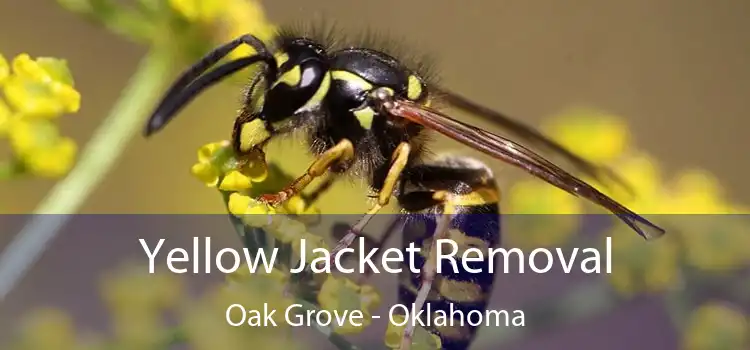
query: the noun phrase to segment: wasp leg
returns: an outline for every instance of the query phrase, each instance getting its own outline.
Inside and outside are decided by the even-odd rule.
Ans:
[[[393,154],[391,164],[382,187],[378,194],[377,203],[370,208],[364,216],[353,225],[345,236],[340,240],[331,252],[331,259],[334,259],[337,253],[343,249],[349,247],[371,219],[375,215],[386,205],[390,202],[402,173],[408,162],[411,150],[411,146],[407,143],[401,143],[396,149]]]
[[[407,214],[404,227],[403,248],[413,243],[420,249],[420,253],[410,257],[415,260],[404,263],[399,290],[399,304],[412,305],[400,346],[401,350],[410,349],[417,323],[411,319],[417,317],[428,321],[426,329],[442,338],[442,349],[465,350],[471,343],[477,328],[466,323],[466,316],[473,311],[484,312],[494,284],[494,276],[490,269],[491,260],[486,253],[500,243],[499,193],[491,171],[481,162],[465,157],[448,156],[429,163],[409,168],[403,177],[398,199],[400,205]],[[483,253],[483,259],[476,260],[476,253],[464,260],[463,256],[468,249],[477,249]],[[437,310],[447,314],[449,324],[440,324],[435,317]],[[418,271],[414,274],[406,264],[413,265]],[[455,315],[454,310],[464,318]],[[445,247],[450,242],[452,247]]]
[[[306,194],[302,194],[303,199],[308,207],[313,205],[318,199],[328,191],[335,182],[339,179],[340,175],[338,174],[333,174],[329,173],[322,183],[321,183],[313,190]]]
[[[443,202],[443,212],[440,216],[433,236],[434,238],[431,242],[427,259],[422,269],[422,276],[420,286],[415,299],[413,310],[421,310],[424,306],[428,296],[432,290],[434,281],[437,274],[437,258],[438,240],[449,239],[449,227],[456,209],[447,198],[449,195],[445,192],[436,192],[434,198]],[[399,350],[409,350],[413,340],[413,336],[416,322],[407,322]]]
[[[293,181],[293,182],[281,191],[274,194],[265,194],[260,197],[261,200],[273,206],[277,205],[287,200],[293,196],[301,192],[315,179],[323,175],[334,165],[338,163],[348,162],[352,160],[354,156],[354,149],[352,144],[348,139],[344,139],[337,144],[323,153],[309,166],[307,172]]]

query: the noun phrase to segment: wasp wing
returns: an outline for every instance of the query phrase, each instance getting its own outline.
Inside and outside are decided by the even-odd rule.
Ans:
[[[482,119],[495,124],[507,130],[522,139],[548,153],[560,155],[586,175],[606,185],[605,178],[608,178],[620,185],[631,194],[634,194],[631,186],[611,169],[595,164],[584,159],[574,153],[562,145],[546,136],[537,130],[514,119],[508,116],[476,103],[460,95],[445,89],[438,87],[433,87],[432,90],[435,90],[440,97],[440,101],[450,106],[472,114]]]
[[[585,182],[569,173],[540,155],[517,143],[505,138],[459,121],[448,116],[438,111],[407,100],[396,99],[383,104],[383,108],[390,114],[427,127],[477,150],[481,151],[493,157],[518,167],[551,184],[576,196],[583,197],[607,209],[617,216],[647,240],[664,235],[664,230],[622,205]]]

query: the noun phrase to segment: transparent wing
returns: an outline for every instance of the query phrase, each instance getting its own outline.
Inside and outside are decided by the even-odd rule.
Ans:
[[[510,132],[513,136],[546,153],[560,156],[570,163],[580,171],[595,180],[605,185],[610,185],[606,180],[610,180],[621,186],[632,195],[633,191],[627,181],[610,169],[585,160],[557,142],[546,136],[537,130],[506,115],[481,105],[451,91],[437,87],[431,87],[431,90],[436,91],[440,97],[440,101],[445,103],[452,107],[462,110],[494,124]]]
[[[390,114],[422,125],[493,157],[520,168],[545,181],[576,196],[582,197],[609,210],[646,239],[650,239],[662,236],[666,231],[622,205],[585,182],[569,173],[540,155],[517,143],[508,139],[456,120],[436,110],[405,100],[394,100],[383,104],[383,108]]]

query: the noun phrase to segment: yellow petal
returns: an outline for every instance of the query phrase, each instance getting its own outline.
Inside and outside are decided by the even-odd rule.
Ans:
[[[30,172],[42,177],[59,177],[65,175],[72,167],[75,161],[77,150],[77,146],[73,140],[69,138],[61,138],[54,147],[46,148],[40,148],[26,155],[23,160]]]
[[[702,170],[690,170],[680,174],[674,184],[673,190],[668,202],[672,214],[726,214],[731,212],[730,206],[723,197],[723,191],[717,179],[712,175]]]
[[[253,200],[248,196],[242,195],[238,193],[232,193],[229,198],[228,203],[228,208],[231,213],[236,216],[244,215]]]
[[[560,189],[541,181],[520,181],[513,185],[510,190],[508,197],[508,204],[510,213],[517,214],[577,214],[582,212],[581,203],[579,199]]]
[[[219,177],[219,173],[217,169],[208,163],[195,163],[191,168],[191,173],[195,176],[201,181],[205,183],[207,186],[212,187],[216,186]]]
[[[53,118],[65,113],[75,112],[80,105],[80,95],[74,90],[61,87],[55,83],[51,82],[44,82],[25,77],[14,75],[7,79],[4,85],[4,90],[7,101],[19,113],[30,116],[49,118]]]
[[[8,62],[5,57],[1,54],[0,55],[0,85],[2,85],[7,77],[10,75],[10,68]]]
[[[235,38],[246,33],[252,33],[262,40],[267,41],[273,36],[276,29],[266,18],[265,13],[261,4],[255,1],[233,0],[229,0],[224,3],[224,11],[221,15],[224,32],[226,38]],[[242,45],[229,54],[229,58],[238,58],[253,54],[254,50],[247,45]]]
[[[306,204],[304,200],[299,196],[295,196],[287,200],[284,204],[284,208],[288,213],[297,215],[305,212],[305,208]]]
[[[9,137],[11,145],[15,153],[24,156],[41,148],[48,148],[53,147],[58,144],[60,138],[57,126],[48,120],[37,119],[19,118],[12,121],[9,125]]]
[[[73,349],[76,342],[74,325],[70,316],[56,309],[41,309],[33,312],[24,320],[23,333],[23,339],[26,346],[23,348],[34,349]],[[38,336],[43,333],[45,336]]]
[[[572,109],[552,118],[543,129],[559,142],[584,158],[597,163],[610,162],[623,154],[629,145],[630,139],[630,133],[626,123],[621,118],[605,112],[583,108]]]
[[[218,189],[225,191],[239,191],[247,189],[251,187],[251,183],[250,178],[246,176],[238,171],[233,170],[225,174]]]
[[[288,217],[282,217],[280,218],[276,218],[282,222],[272,231],[274,238],[278,239],[281,243],[290,243],[296,240],[302,239],[307,232],[306,226],[302,223],[298,221]]]
[[[747,316],[743,315],[740,311],[725,305],[715,302],[711,302],[697,308],[691,316],[687,329],[684,333],[685,349],[690,350],[717,349],[746,349],[750,344],[750,334],[748,330],[750,326]]]
[[[52,81],[52,77],[36,62],[26,53],[22,53],[15,57],[12,63],[14,74],[20,77],[28,78],[42,82],[47,82]]]
[[[417,325],[414,330],[411,349],[418,350],[434,350],[442,348],[442,343],[439,337],[432,333]],[[403,336],[405,326],[399,324],[406,322],[404,315],[393,315],[393,322],[389,322],[386,332],[384,342],[387,347],[393,349],[399,349]]]
[[[226,140],[221,142],[214,142],[206,144],[200,147],[197,153],[197,157],[199,162],[211,162],[216,152],[220,149],[228,146],[229,144]]]
[[[216,19],[218,15],[220,15],[226,5],[225,1],[211,0],[169,0],[170,6],[178,13],[190,21],[205,22],[210,22]]]
[[[10,127],[10,123],[12,115],[12,112],[4,100],[0,99],[0,136],[5,135],[8,131]]]

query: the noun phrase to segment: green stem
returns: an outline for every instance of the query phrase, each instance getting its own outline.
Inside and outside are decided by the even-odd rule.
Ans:
[[[144,58],[109,115],[95,132],[83,151],[76,165],[68,175],[57,184],[37,208],[32,219],[7,247],[0,257],[0,301],[4,298],[28,269],[37,259],[67,221],[70,215],[76,213],[89,196],[105,178],[128,144],[141,128],[143,117],[147,114],[169,79],[173,68],[173,57],[170,52],[152,50]],[[41,214],[66,214],[64,215],[39,215]]]
[[[22,167],[20,163],[15,160],[10,160],[8,161],[0,162],[0,179],[10,179],[17,176],[22,173]]]

